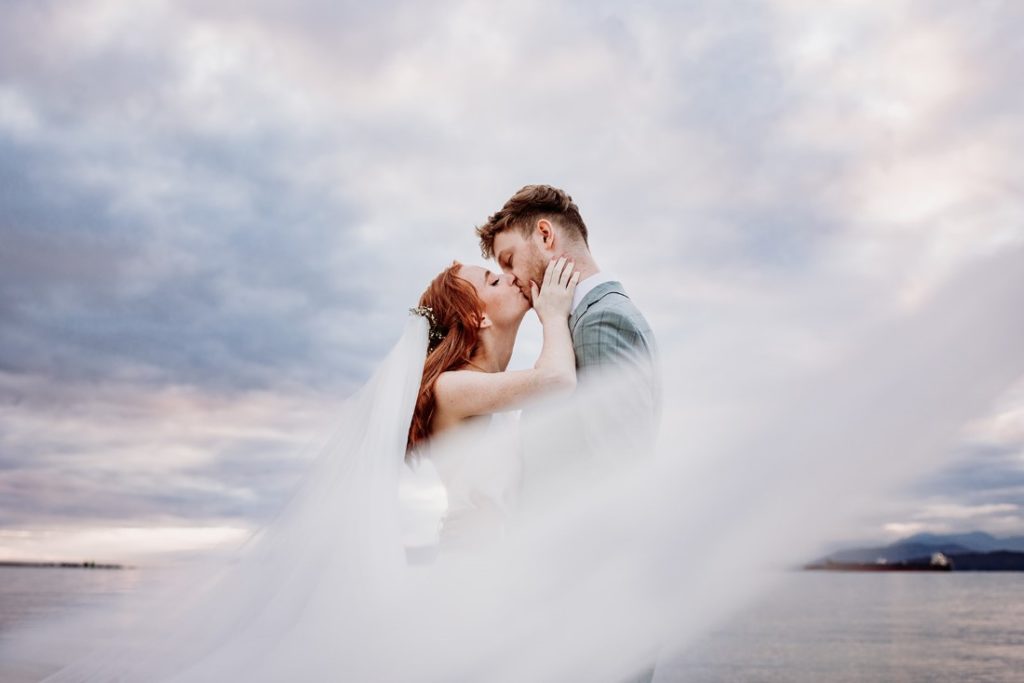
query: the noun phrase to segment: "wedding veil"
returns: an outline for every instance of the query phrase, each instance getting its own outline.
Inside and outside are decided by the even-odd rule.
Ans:
[[[44,647],[66,657],[85,655],[47,681],[430,681],[618,681],[650,664],[658,646],[685,642],[720,621],[763,586],[774,570],[786,569],[813,552],[846,516],[863,511],[867,499],[922,471],[934,471],[936,458],[951,447],[963,422],[987,411],[993,399],[1024,371],[1024,318],[1017,313],[1024,284],[1024,251],[986,259],[928,299],[906,310],[813,373],[762,384],[746,381],[762,358],[674,357],[665,359],[666,417],[656,456],[648,465],[583,484],[570,477],[524,515],[506,540],[484,552],[451,557],[421,568],[406,566],[399,540],[397,480],[427,344],[427,321],[412,316],[401,339],[367,385],[345,405],[337,435],[323,450],[282,516],[228,558],[216,558],[142,603],[132,598],[128,620],[109,619],[101,634],[95,616],[47,634]],[[543,407],[532,443],[555,454],[568,448],[561,406]],[[579,402],[615,400],[615,385],[602,382]],[[113,644],[97,650],[100,635]]]
[[[428,323],[422,316],[410,315],[401,337],[369,381],[342,408],[336,432],[319,453],[280,516],[235,551],[174,573],[143,593],[144,607],[137,595],[125,604],[127,614],[85,615],[56,629],[49,627],[39,657],[80,657],[47,679],[48,683],[95,681],[174,681],[290,680],[300,662],[305,669],[318,667],[315,652],[326,653],[345,661],[344,648],[353,646],[366,655],[367,625],[378,606],[393,595],[405,566],[398,511],[398,482],[428,343]],[[99,624],[107,645],[96,650]],[[350,670],[351,680],[373,680]],[[83,641],[82,630],[93,636]]]

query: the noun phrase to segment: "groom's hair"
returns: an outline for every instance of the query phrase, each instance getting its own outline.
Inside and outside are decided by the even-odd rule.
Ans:
[[[536,221],[542,218],[547,219],[561,227],[572,238],[578,238],[588,245],[588,231],[577,206],[564,190],[548,185],[526,185],[514,194],[499,211],[490,216],[486,223],[476,228],[476,232],[480,240],[481,253],[486,258],[492,258],[494,254],[493,246],[495,238],[498,234],[510,229],[519,230],[524,237],[528,237],[532,232]]]

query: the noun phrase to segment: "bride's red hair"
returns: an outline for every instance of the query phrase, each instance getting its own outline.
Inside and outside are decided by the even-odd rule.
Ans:
[[[445,335],[437,344],[432,341],[425,363],[407,443],[407,454],[422,441],[429,437],[436,404],[434,385],[438,377],[443,373],[465,365],[476,351],[478,342],[479,324],[484,312],[484,306],[472,284],[457,274],[463,265],[456,261],[429,284],[419,301],[419,306],[432,308],[434,319],[433,329]]]

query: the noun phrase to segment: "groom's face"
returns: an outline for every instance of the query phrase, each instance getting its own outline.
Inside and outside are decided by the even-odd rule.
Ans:
[[[530,284],[531,280],[541,285],[550,257],[545,255],[543,239],[536,231],[526,238],[519,230],[512,228],[497,234],[494,239],[493,249],[497,263],[503,272],[514,276],[517,284],[526,296],[530,297]]]

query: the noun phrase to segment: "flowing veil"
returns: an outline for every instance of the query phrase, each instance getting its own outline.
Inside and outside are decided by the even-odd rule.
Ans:
[[[866,499],[935,466],[938,455],[952,447],[964,422],[987,411],[993,399],[1024,372],[1024,317],[1017,314],[1024,285],[1024,250],[983,261],[928,300],[896,317],[815,373],[758,387],[744,380],[760,359],[666,357],[664,422],[654,459],[580,482],[569,469],[527,470],[555,482],[517,521],[507,538],[478,552],[454,555],[422,567],[407,566],[401,548],[397,496],[407,434],[427,347],[427,321],[413,315],[400,340],[365,387],[344,405],[336,435],[321,453],[280,517],[234,553],[213,558],[126,603],[125,614],[91,615],[42,632],[42,649],[72,663],[46,679],[51,683],[90,681],[427,681],[620,681],[650,665],[658,650],[685,643],[723,620],[775,576],[813,552],[844,518],[864,510]],[[621,378],[605,377],[567,403],[540,405],[527,429],[533,461],[552,462],[572,449],[579,435],[565,430],[570,411],[615,410]],[[629,462],[618,426],[591,420],[591,441],[608,449],[599,462]],[[486,436],[461,431],[462,447],[484,448]]]
[[[398,483],[411,417],[420,383],[427,346],[428,324],[422,316],[410,315],[400,339],[365,386],[343,405],[336,432],[320,452],[281,515],[238,550],[175,574],[151,591],[146,608],[132,607],[126,622],[112,627],[109,647],[90,653],[45,680],[49,683],[72,681],[218,681],[251,679],[286,680],[296,665],[317,667],[314,652],[343,656],[344,647],[365,647],[362,618],[372,618],[376,606],[393,595],[405,565],[398,513]],[[78,638],[66,638],[72,649]]]

